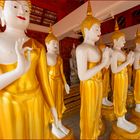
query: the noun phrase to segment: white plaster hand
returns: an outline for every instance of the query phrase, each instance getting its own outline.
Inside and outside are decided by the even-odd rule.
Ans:
[[[53,107],[52,106],[51,111],[54,121],[54,123],[57,128],[59,128],[59,126],[58,115],[55,107]]]
[[[65,84],[65,90],[68,95],[70,92],[70,88],[68,84]]]
[[[134,52],[130,51],[128,55],[127,56],[127,61],[131,66],[133,64],[134,60]]]
[[[106,64],[105,68],[108,69],[111,63],[111,59],[113,51],[111,48],[107,48],[109,49],[109,59],[107,65]]]
[[[0,14],[1,26],[4,27],[5,25],[5,21],[4,16],[3,9],[4,8],[0,7]]]
[[[113,51],[110,47],[109,49],[110,53],[110,58],[112,55]]]
[[[107,69],[108,69],[110,65],[110,60],[105,67]]]
[[[23,37],[22,39],[18,39],[15,44],[15,49],[17,56],[17,65],[16,69],[20,74],[24,74],[30,67],[30,62],[31,64],[30,57],[30,52],[32,49],[28,47],[22,48],[23,45],[25,41]],[[25,51],[29,51],[27,53],[27,58],[25,58],[24,53]]]
[[[109,61],[110,49],[107,47],[106,47],[103,52],[102,57],[102,62],[101,62],[104,66],[108,65]]]
[[[131,60],[130,64],[131,66],[134,62],[135,58],[134,52],[133,51],[132,62]]]

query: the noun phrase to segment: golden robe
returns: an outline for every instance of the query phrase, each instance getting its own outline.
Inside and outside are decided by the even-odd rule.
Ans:
[[[66,80],[63,72],[63,62],[61,57],[59,56],[58,56],[56,64],[53,66],[48,66],[49,84],[50,83],[51,88],[55,104],[56,109],[58,114],[58,118],[61,119],[62,119],[62,115],[65,110],[64,99],[64,85],[66,84]]]
[[[128,67],[128,86],[131,86],[132,78],[132,66],[130,65],[126,66]]]
[[[124,68],[124,69],[119,72],[114,74],[114,79],[113,77],[114,81],[113,94],[114,111],[114,114],[115,112],[116,117],[121,117],[127,112],[126,107],[127,92],[128,88],[128,78],[127,67]],[[122,62],[118,62],[118,65],[121,65]]]
[[[31,65],[29,70],[18,79],[0,91],[0,139],[39,139],[48,138],[49,140],[50,136],[49,125],[48,126],[50,114],[49,107],[54,107],[54,104],[49,84],[47,71],[46,56],[45,49],[36,41],[32,39],[29,39],[25,44],[25,46],[29,46],[33,48],[31,52]],[[17,64],[15,63],[13,64],[0,64],[0,69],[1,73],[4,73],[9,72],[15,69]]]
[[[137,70],[133,69],[132,76],[132,85],[134,86],[135,83],[136,71]]]
[[[136,70],[135,71],[135,78],[134,91],[134,96],[136,104],[140,104],[140,69]]]
[[[113,92],[114,86],[114,73],[111,73],[111,88]]]
[[[110,71],[108,67],[108,69],[104,68],[102,72],[103,74],[103,98],[108,97],[108,95],[110,88]]]
[[[80,124],[81,134],[80,138],[83,139],[95,139],[99,136],[101,129],[101,114],[102,96],[103,87],[102,82],[102,75],[101,71],[89,79],[84,81],[81,81],[80,84],[81,103],[80,116]],[[92,68],[98,64],[90,62],[88,64],[88,69]]]

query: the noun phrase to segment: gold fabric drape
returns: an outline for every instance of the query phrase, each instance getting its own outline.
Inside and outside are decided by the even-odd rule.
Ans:
[[[5,88],[1,90],[0,91],[0,139],[37,139],[50,138],[50,132],[48,122],[49,124],[50,112],[49,107],[54,107],[54,104],[50,88],[48,79],[45,49],[39,43],[32,39],[29,40],[29,41],[25,43],[25,46],[29,46],[33,48],[31,52],[31,65],[29,70],[18,79]],[[12,64],[4,65],[0,64],[1,73],[5,73],[11,71],[16,68],[16,63]]]
[[[53,96],[55,104],[56,110],[57,108],[58,118],[61,119],[62,119],[62,115],[65,110],[64,99],[64,84],[66,84],[65,75],[64,77],[63,68],[63,62],[61,57],[59,56],[58,56],[56,64],[53,66],[48,66],[48,70],[49,80]]]
[[[105,68],[104,68],[102,72],[103,74],[103,98],[106,97],[108,97],[108,95],[110,88],[110,70]]]
[[[140,69],[139,69],[135,71],[135,78],[134,91],[134,96],[136,104],[140,104]]]
[[[100,122],[101,124],[101,113],[102,95],[103,88],[102,81],[102,74],[103,73],[99,72],[97,74],[88,80],[82,81],[80,82],[80,86],[81,102],[80,119],[80,126],[81,134],[80,138],[83,139],[96,139],[99,135],[101,130],[100,126],[101,128]],[[88,65],[88,69],[92,68],[98,64],[89,62]]]
[[[131,86],[132,80],[132,66],[130,65],[128,65],[128,86]]]
[[[128,78],[127,67],[125,68],[124,69],[117,73],[113,74],[114,76],[113,75],[114,79],[113,77],[114,81],[113,94],[114,112],[116,116],[117,117],[121,117],[127,112],[126,107],[127,89],[128,91]],[[118,62],[118,65],[121,65],[122,63],[123,62]]]

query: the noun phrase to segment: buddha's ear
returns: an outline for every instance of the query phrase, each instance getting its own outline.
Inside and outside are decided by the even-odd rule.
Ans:
[[[0,14],[1,26],[4,27],[6,23],[4,18],[4,14],[3,9],[4,8],[0,7]]]

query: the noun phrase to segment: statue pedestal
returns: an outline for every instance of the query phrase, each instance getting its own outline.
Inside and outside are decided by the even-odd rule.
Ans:
[[[135,112],[135,110],[132,110],[132,117],[128,120],[140,127],[140,113]]]
[[[140,139],[140,127],[138,126],[136,127],[138,127],[136,131],[132,133],[130,133],[126,131],[125,130],[118,127],[117,128],[116,122],[115,122],[112,127],[113,130],[112,131],[110,138],[110,140],[116,139],[117,140],[129,140],[134,139],[132,140],[136,139],[134,140],[139,139]]]
[[[128,92],[126,104],[127,108],[133,108],[135,106],[134,95],[132,91],[128,90]]]
[[[132,119],[135,119],[133,120],[138,119],[138,123],[140,124],[140,113],[135,111],[133,108],[132,112],[133,116]],[[136,123],[137,125],[137,122]]]
[[[108,106],[102,105],[101,113],[103,118],[105,118],[107,120],[112,121],[116,120],[116,117],[114,113],[114,109],[113,106]]]

